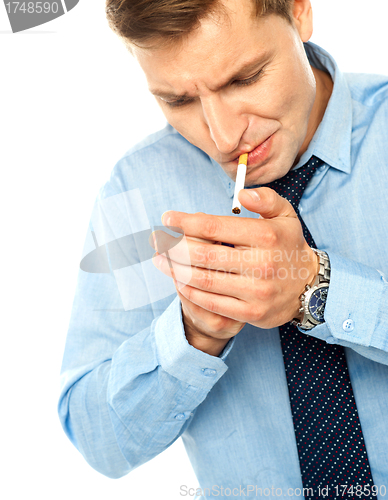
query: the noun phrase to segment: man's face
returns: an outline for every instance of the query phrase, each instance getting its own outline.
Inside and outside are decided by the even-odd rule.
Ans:
[[[277,15],[260,18],[253,16],[251,1],[226,0],[222,3],[227,7],[228,17],[204,18],[199,28],[175,45],[156,49],[134,49],[134,53],[145,73],[149,85],[169,123],[184,137],[219,163],[227,174],[234,180],[236,175],[238,156],[249,151],[246,186],[268,183],[285,175],[293,165],[302,147],[305,146],[309,120],[315,97],[315,80],[303,48],[303,44],[296,28]]]

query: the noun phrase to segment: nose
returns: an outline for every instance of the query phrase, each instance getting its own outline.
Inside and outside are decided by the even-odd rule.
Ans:
[[[202,107],[204,119],[209,129],[211,137],[220,153],[225,154],[232,154],[238,147],[242,137],[248,125],[247,121],[232,105],[228,103],[217,94],[214,94],[201,98]]]

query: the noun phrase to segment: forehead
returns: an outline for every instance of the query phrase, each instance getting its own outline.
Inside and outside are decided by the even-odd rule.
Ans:
[[[178,93],[186,91],[193,92],[194,88],[186,88],[191,83],[195,88],[196,82],[202,82],[210,88],[213,82],[216,86],[224,75],[230,75],[242,67],[267,54],[269,50],[275,49],[279,35],[278,31],[287,28],[287,22],[275,14],[260,18],[256,17],[252,6],[253,2],[245,2],[233,0],[224,3],[225,9],[217,15],[209,16],[201,20],[200,26],[180,41],[166,47],[156,48],[134,48],[134,54],[145,73],[150,88],[155,88],[163,87],[167,90],[173,90]]]

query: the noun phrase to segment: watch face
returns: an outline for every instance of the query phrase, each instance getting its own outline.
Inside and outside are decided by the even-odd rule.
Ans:
[[[309,305],[309,309],[310,313],[314,319],[320,322],[324,322],[324,311],[326,303],[328,291],[328,287],[322,287],[314,291],[310,298]]]

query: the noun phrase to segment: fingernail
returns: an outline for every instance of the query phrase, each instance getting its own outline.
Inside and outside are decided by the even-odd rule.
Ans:
[[[169,226],[170,224],[170,217],[165,215],[165,214],[169,212],[164,212],[166,213],[162,214],[162,222],[164,226]]]
[[[247,191],[247,193],[253,201],[259,201],[260,199],[258,192],[254,189],[251,190]]]
[[[158,252],[157,243],[156,237],[154,232],[153,234],[152,232],[152,237],[154,249]]]
[[[185,284],[178,281],[176,281],[176,285],[178,290],[181,290],[185,285]]]

